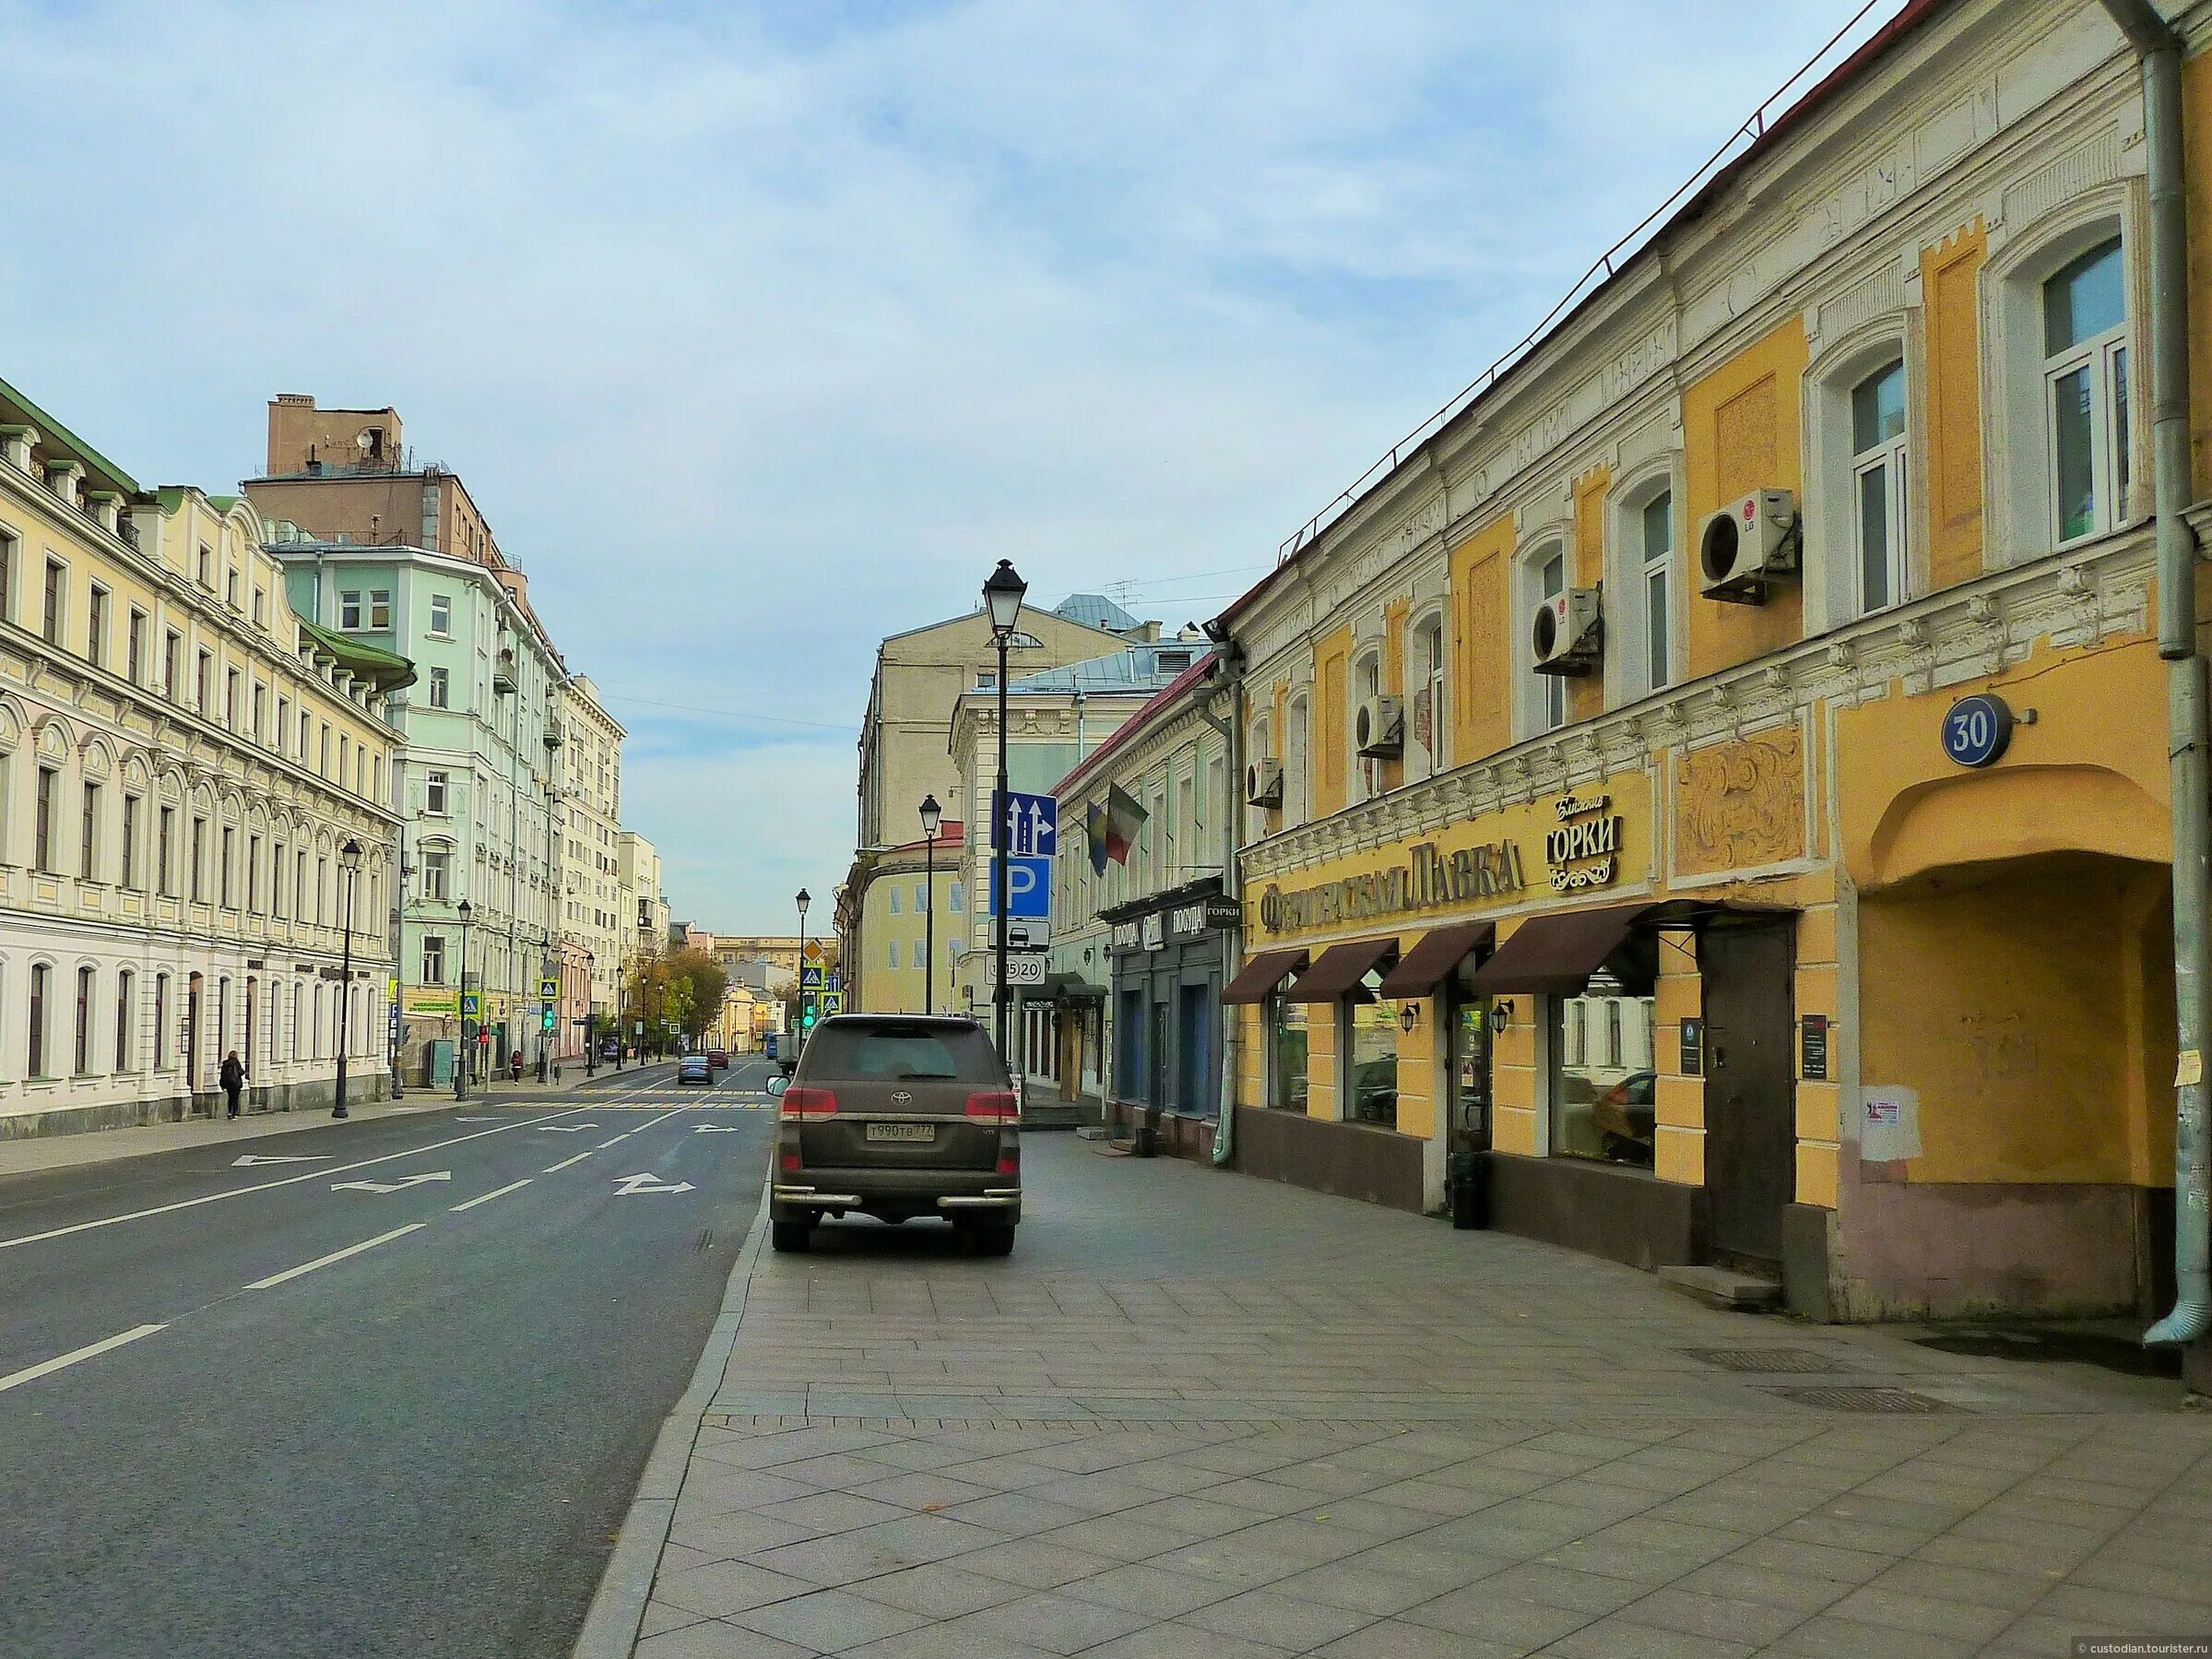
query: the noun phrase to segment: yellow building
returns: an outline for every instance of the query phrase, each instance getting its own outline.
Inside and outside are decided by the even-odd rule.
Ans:
[[[967,1013],[957,993],[957,969],[971,931],[970,893],[962,824],[944,820],[933,845],[925,838],[859,856],[853,878],[838,892],[837,940],[861,942],[842,957],[850,991],[845,1005],[849,1012]]]
[[[2137,63],[2097,4],[2038,4],[2036,28],[1997,0],[1919,0],[1724,170],[1520,359],[1418,443],[1224,617],[1246,658],[1245,969],[1224,993],[1239,1009],[1237,1156],[1245,1168],[1415,1209],[1442,1204],[1449,1152],[1486,1152],[1491,1225],[1649,1265],[1719,1263],[1774,1276],[1793,1308],[1822,1318],[1982,1309],[2152,1310],[2171,1284],[2175,1041],[2163,665],[2154,638],[2142,89]],[[2212,59],[2189,62],[2194,237],[2212,238]],[[2204,494],[2212,400],[2200,386],[2194,420]]]

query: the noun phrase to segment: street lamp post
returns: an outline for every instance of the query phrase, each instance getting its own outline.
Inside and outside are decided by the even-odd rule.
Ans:
[[[995,962],[994,1029],[1000,1055],[1012,1072],[1009,1052],[1008,932],[1007,929],[1010,787],[1008,770],[1008,654],[1027,587],[1008,561],[1002,559],[982,587],[997,652],[997,784],[993,805]]]
[[[456,1012],[460,1035],[455,1065],[455,1097],[457,1101],[466,1099],[468,1063],[471,1050],[467,1013],[467,953],[468,930],[472,910],[471,903],[464,897],[456,907],[460,927],[459,985],[456,994]]]
[[[585,1028],[586,1032],[586,1075],[591,1077],[596,1072],[597,1036],[592,1015],[595,962],[595,954],[587,950],[586,954],[586,974]]]
[[[941,824],[941,809],[933,793],[926,796],[919,810],[926,840],[924,1002],[922,1013],[926,1015],[933,1014],[934,843]]]
[[[339,849],[339,860],[345,882],[342,907],[343,936],[337,1062],[333,1119],[345,1120],[349,1115],[347,1100],[349,1084],[349,1008],[351,980],[350,939],[356,879],[362,860],[362,849],[358,841],[349,837]]]
[[[799,1041],[802,1045],[806,1035],[804,1016],[807,1004],[805,996],[806,942],[805,923],[810,901],[810,895],[802,887],[796,896],[795,902],[798,921],[798,936],[799,940],[798,982],[797,989],[799,1012]]]

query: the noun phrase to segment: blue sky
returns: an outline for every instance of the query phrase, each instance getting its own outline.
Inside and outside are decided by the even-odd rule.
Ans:
[[[1041,599],[1126,581],[1131,608],[1175,623],[1207,614],[1264,571],[1280,541],[1485,363],[1857,11],[1863,0],[1645,0],[1152,4],[566,4],[517,0],[351,6],[98,1],[0,8],[0,96],[28,146],[0,176],[0,372],[144,480],[229,487],[260,465],[266,398],[281,390],[401,409],[412,444],[462,471],[573,667],[593,676],[629,730],[624,820],[661,847],[675,913],[733,931],[788,928],[788,894],[833,887],[852,845],[856,731],[878,637],[967,607],[997,558],[1013,558]],[[1878,0],[1854,39],[1898,9]]]

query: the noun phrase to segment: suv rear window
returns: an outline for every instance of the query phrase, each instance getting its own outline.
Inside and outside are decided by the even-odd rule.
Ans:
[[[1002,1084],[1005,1080],[991,1045],[979,1028],[904,1022],[868,1023],[852,1025],[824,1024],[808,1044],[802,1068],[808,1076],[892,1080],[929,1079]]]

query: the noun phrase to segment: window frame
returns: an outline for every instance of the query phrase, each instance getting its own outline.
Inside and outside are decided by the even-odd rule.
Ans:
[[[1538,672],[1534,667],[1528,622],[1540,603],[1571,588],[1573,575],[1567,526],[1546,525],[1524,539],[1515,560],[1515,587],[1520,599],[1509,621],[1508,648],[1514,653],[1520,737],[1524,741],[1563,730],[1572,717],[1566,676]],[[1557,586],[1552,586],[1552,566],[1557,565]]]
[[[1908,602],[1912,596],[1911,562],[1914,541],[1910,520],[1911,444],[1913,435],[1908,368],[1901,351],[1895,357],[1855,375],[1844,394],[1848,484],[1844,510],[1849,514],[1851,559],[1848,578],[1851,617],[1874,615]],[[1899,432],[1861,449],[1857,435],[1858,398],[1863,390],[1892,373],[1899,377],[1902,419]],[[1877,603],[1868,596],[1864,504],[1865,480],[1877,470],[1883,473],[1887,594]]]

